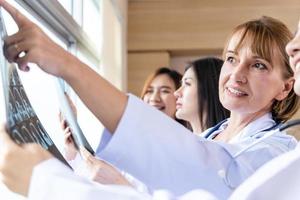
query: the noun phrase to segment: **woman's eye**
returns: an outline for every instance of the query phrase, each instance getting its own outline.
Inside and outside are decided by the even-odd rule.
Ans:
[[[187,82],[184,84],[187,86],[191,86],[191,83]]]
[[[231,56],[228,56],[226,60],[226,61],[230,63],[234,63],[235,62],[235,58]]]
[[[162,90],[161,92],[165,94],[167,94],[172,93],[168,90]]]
[[[153,90],[146,90],[145,94],[152,94],[153,92]]]
[[[257,62],[259,63],[255,63],[254,66],[256,68],[260,70],[266,70],[267,68],[267,66],[265,64],[261,63]]]

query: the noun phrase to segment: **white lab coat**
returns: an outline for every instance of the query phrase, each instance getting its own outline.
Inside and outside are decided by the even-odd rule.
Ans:
[[[154,191],[152,195],[139,192],[133,188],[125,186],[111,185],[104,185],[98,184],[80,176],[75,175],[72,171],[58,160],[56,159],[51,159],[41,163],[34,168],[28,194],[28,200],[62,200],[66,199],[79,200],[107,200],[105,199],[122,200],[189,200],[201,198],[203,200],[218,200],[211,194],[202,190],[193,190],[180,197],[176,197],[168,191],[164,190],[160,190]]]
[[[300,199],[300,188],[299,190],[300,182],[300,144],[298,144],[297,148],[294,150],[284,154],[272,160],[262,167],[256,172],[235,191],[232,195],[230,199],[235,200],[235,199],[256,200],[264,200],[268,199],[277,200],[281,200],[285,199],[290,200],[296,200]]]
[[[112,138],[108,137],[103,141],[97,151],[97,155],[109,162],[120,170],[125,171],[132,175],[147,185],[150,192],[156,190],[162,189],[167,189],[177,196],[198,188],[211,192],[221,199],[226,199],[231,193],[234,188],[229,187],[224,182],[225,175],[233,186],[237,186],[261,166],[268,161],[277,156],[292,149],[296,146],[296,140],[292,137],[278,131],[273,136],[258,144],[240,156],[233,162],[232,156],[265,134],[264,129],[274,126],[275,122],[271,119],[271,114],[267,114],[252,122],[247,126],[234,138],[228,144],[220,142],[209,141],[193,134],[182,126],[159,111],[152,107],[145,104],[139,99],[130,95],[127,107],[117,128]],[[224,123],[217,132],[223,130],[227,123]],[[201,134],[205,135],[209,130]]]
[[[75,175],[72,171],[59,161],[54,159],[43,162],[35,167],[32,175],[28,199],[31,200],[56,200],[65,199],[66,196],[73,200],[95,200],[99,199],[144,200],[193,200],[197,199],[206,200],[216,200],[217,198],[203,190],[194,190],[187,193],[180,197],[176,197],[169,192],[164,190],[154,191],[151,197],[148,193],[140,193],[132,188],[114,185],[104,186]],[[262,167],[239,187],[235,191],[229,198],[229,200],[266,200],[264,199],[280,200],[284,199],[295,200],[299,199],[300,195],[299,184],[300,186],[300,144],[298,144],[298,148],[294,150],[277,157]]]
[[[274,123],[267,115],[247,126],[248,131],[243,132],[244,136],[240,143],[232,144],[226,144],[202,139],[192,134],[183,127],[151,107],[147,106],[135,97],[130,96],[126,110],[112,138],[105,144],[103,149],[100,153],[101,157],[123,170],[127,171],[151,187],[153,196],[135,191],[127,187],[103,186],[90,182],[71,173],[65,173],[66,167],[52,160],[53,165],[48,161],[38,165],[34,171],[30,187],[30,199],[45,199],[48,194],[50,199],[59,199],[59,195],[64,191],[68,194],[73,193],[71,198],[90,199],[109,199],[172,199],[194,189],[194,191],[179,198],[184,199],[195,198],[203,195],[210,199],[214,198],[203,192],[203,189],[215,195],[219,199],[227,199],[233,190],[224,183],[223,177],[226,173],[230,181],[238,185],[264,163],[276,156],[291,149],[295,146],[295,139],[277,131],[274,135],[255,146],[234,160],[231,159],[234,154],[263,135],[260,131],[266,128],[266,123],[271,127]],[[166,189],[171,192],[156,192],[160,189]],[[56,183],[49,187],[50,183]]]

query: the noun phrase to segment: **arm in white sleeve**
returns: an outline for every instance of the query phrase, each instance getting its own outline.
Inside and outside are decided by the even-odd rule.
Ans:
[[[52,159],[43,162],[38,165],[34,168],[31,180],[29,192],[28,197],[29,200],[54,200],[52,199],[58,200],[62,199],[83,200],[110,199],[134,200],[151,199],[150,195],[143,193],[139,193],[134,189],[130,187],[113,185],[107,185],[107,186],[95,183],[84,178],[76,175],[68,168],[57,160],[56,159]]]
[[[106,147],[101,151],[99,156],[103,159],[109,162],[121,170],[129,173],[147,185],[149,189],[153,190],[166,189],[172,192],[175,196],[179,196],[191,190],[200,188],[208,191],[212,193],[219,193],[221,198],[225,198],[231,193],[231,189],[225,186],[222,179],[217,172],[222,169],[230,162],[231,155],[224,150],[221,146],[203,139],[200,139],[180,124],[154,108],[146,105],[139,99],[130,95],[126,109],[116,130]],[[221,155],[217,157],[211,155]]]
[[[105,186],[100,184],[94,183],[84,178],[77,176],[68,168],[56,159],[51,159],[41,163],[34,168],[31,180],[28,198],[30,200],[60,200],[64,199],[81,200],[100,200],[104,199],[125,200],[186,200],[193,199],[216,200],[214,196],[205,191],[199,190],[192,191],[180,197],[176,197],[171,193],[165,190],[154,191],[153,196],[146,193],[139,192],[130,187],[113,185],[109,185]]]

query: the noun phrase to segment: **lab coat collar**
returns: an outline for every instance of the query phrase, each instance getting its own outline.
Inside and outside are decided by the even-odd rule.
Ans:
[[[271,113],[266,113],[266,114],[258,118],[250,123],[239,132],[241,133],[238,134],[229,141],[229,143],[233,143],[240,142],[244,139],[249,138],[247,137],[252,137],[261,132],[263,132],[276,125],[276,122],[273,120],[272,115]]]
[[[227,143],[236,143],[240,142],[245,139],[253,136],[260,132],[261,132],[270,128],[276,124],[277,123],[273,120],[272,115],[271,113],[267,113],[262,116],[251,122],[245,127],[234,137]],[[209,135],[207,138],[208,139],[212,140],[213,138],[225,129],[228,125],[228,120],[225,120],[219,127],[219,128]],[[211,131],[214,128],[210,128],[202,133],[201,135],[202,137],[206,137]]]

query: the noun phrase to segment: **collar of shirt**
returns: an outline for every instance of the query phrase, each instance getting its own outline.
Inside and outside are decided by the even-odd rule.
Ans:
[[[236,136],[231,139],[228,143],[237,143],[242,141],[243,140],[253,136],[254,135],[275,125],[276,123],[272,118],[272,114],[270,113],[266,113],[266,114],[255,120],[251,122],[239,132]],[[220,127],[211,134],[209,136],[207,139],[211,140],[224,130],[225,130],[228,125],[228,120],[226,120]],[[204,137],[209,133],[211,129],[207,129],[209,130],[204,131],[200,136]]]

